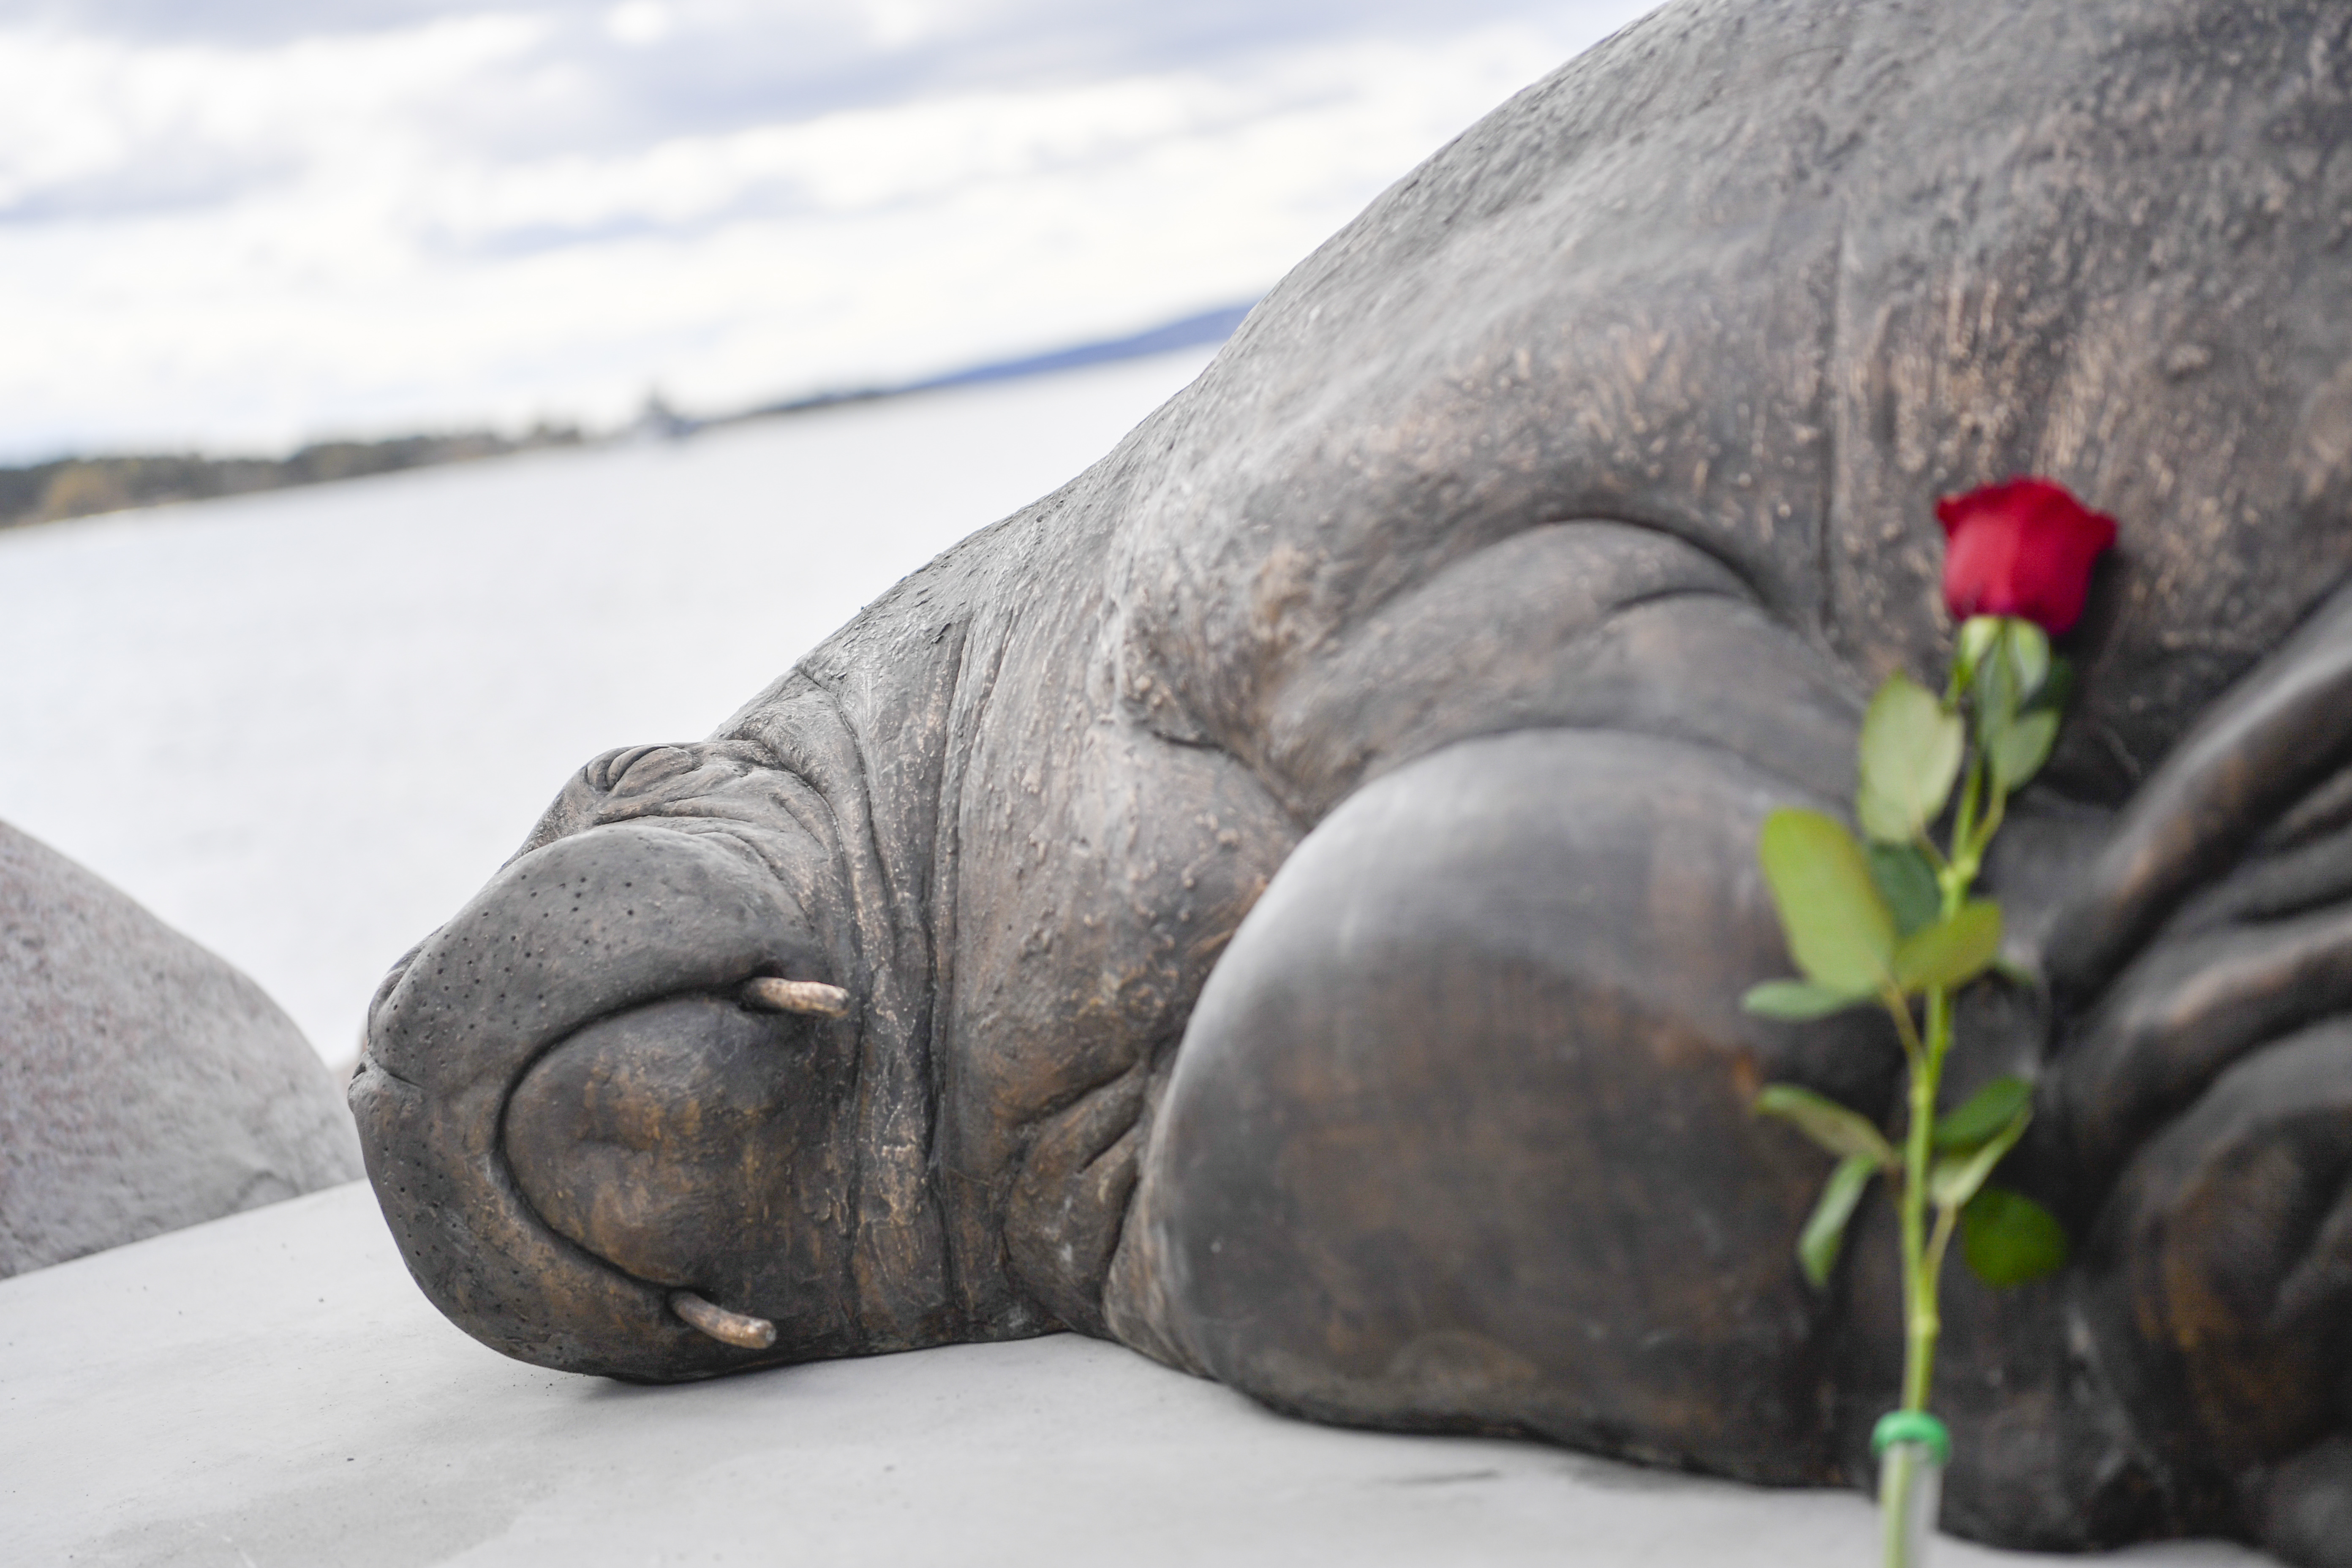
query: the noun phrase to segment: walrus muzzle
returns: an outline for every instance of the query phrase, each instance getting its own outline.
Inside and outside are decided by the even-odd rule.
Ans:
[[[443,1312],[492,1348],[548,1366],[628,1378],[675,1380],[851,1349],[843,1293],[834,1111],[854,1079],[856,953],[835,950],[772,864],[776,855],[819,855],[812,840],[742,826],[641,821],[592,827],[522,855],[409,961],[377,1001],[350,1096],[373,1182],[413,1275]],[[711,1323],[772,1321],[772,1343],[737,1323],[725,1339],[680,1317],[672,1296],[717,1305]],[[782,988],[746,986],[761,978],[798,982]]]

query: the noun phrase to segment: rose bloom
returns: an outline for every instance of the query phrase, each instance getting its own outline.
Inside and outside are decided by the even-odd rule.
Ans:
[[[2071,628],[2083,611],[2094,563],[2115,541],[2117,527],[2112,518],[2089,510],[2062,486],[2042,478],[2021,477],[1937,501],[1936,513],[1948,539],[1944,585],[1947,605],[1957,622],[1979,615],[2019,617],[2035,622],[2053,637]]]

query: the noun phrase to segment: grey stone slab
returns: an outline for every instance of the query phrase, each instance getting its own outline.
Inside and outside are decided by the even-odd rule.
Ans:
[[[0,1511],[9,1563],[248,1568],[530,1563],[995,1564],[1385,1563],[1821,1565],[1873,1562],[1873,1514],[1858,1496],[1759,1489],[1634,1468],[1534,1444],[1358,1433],[1294,1422],[1114,1345],[1069,1335],[783,1368],[698,1384],[647,1388],[532,1368],[488,1352],[438,1317],[409,1281],[367,1190],[354,1184],[0,1282]],[[2130,1551],[2112,1560],[2137,1568],[2221,1568],[2263,1561],[2236,1547],[2198,1542]],[[2051,1562],[1946,1542],[1939,1563]]]

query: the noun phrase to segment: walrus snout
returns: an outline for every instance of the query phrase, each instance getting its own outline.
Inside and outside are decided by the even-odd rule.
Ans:
[[[798,1358],[852,1350],[841,1288],[850,1238],[829,1133],[840,1103],[854,1091],[854,1065],[831,1038],[836,1028],[811,1016],[751,1010],[728,995],[671,995],[593,1022],[535,1059],[507,1101],[502,1147],[520,1194],[556,1233],[635,1278],[682,1291],[756,1328],[689,1308],[684,1321],[731,1345]]]
[[[451,1319],[499,1351],[541,1364],[646,1379],[689,1377],[745,1365],[754,1353],[688,1325],[668,1304],[672,1290],[688,1288],[727,1308],[783,1317],[790,1341],[767,1359],[829,1340],[824,1308],[777,1306],[779,1297],[824,1296],[806,1271],[812,1246],[787,1245],[758,1279],[716,1257],[717,1205],[740,1199],[719,1167],[743,1161],[747,1137],[806,1146],[779,1154],[785,1163],[828,1158],[826,1061],[853,1059],[856,1021],[746,1008],[745,983],[767,976],[861,990],[849,922],[828,904],[830,848],[792,826],[642,820],[588,827],[526,852],[416,952],[373,1010],[351,1096],[371,1174],[389,1223],[421,1288]],[[634,1172],[614,1188],[640,1204],[635,1220],[614,1208],[620,1195],[572,1202],[597,1172]],[[773,1172],[772,1212],[790,1203],[791,1182]],[[704,1126],[696,1108],[723,1108]]]

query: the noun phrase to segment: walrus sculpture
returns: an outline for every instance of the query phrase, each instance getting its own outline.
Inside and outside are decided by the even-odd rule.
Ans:
[[[2034,985],[1985,983],[1965,1003],[1956,1094],[2003,1069],[2039,1074],[2035,1134],[2004,1171],[2069,1221],[2078,1258],[2060,1277],[2003,1294],[1951,1283],[1937,1405],[1956,1429],[1945,1528],[2011,1546],[2077,1547],[2218,1531],[2307,1564],[2352,1563],[2352,16],[2336,0],[1684,0],[1511,100],[1405,179],[1283,281],[1202,376],[1072,485],[961,544],[872,605],[704,742],[615,751],[587,764],[514,860],[383,983],[352,1095],[382,1205],[424,1290],[475,1336],[532,1363],[646,1381],[1065,1327],[1116,1340],[1307,1416],[1365,1426],[1530,1434],[1607,1454],[1770,1483],[1854,1482],[1899,1365],[1894,1252],[1877,1211],[1829,1292],[1810,1292],[1790,1253],[1826,1159],[1748,1104],[1768,1079],[1884,1105],[1898,1057],[1867,1016],[1793,1026],[1742,1016],[1743,989],[1789,969],[1754,857],[1759,819],[1780,803],[1844,809],[1862,700],[1885,670],[1941,668],[1935,496],[2032,470],[2124,521],[2072,650],[2082,675],[2068,741],[2014,816],[1992,876]]]
[[[333,1079],[299,1031],[250,978],[164,923],[133,900],[51,847],[0,822],[0,1279],[360,1177],[361,1152]]]

